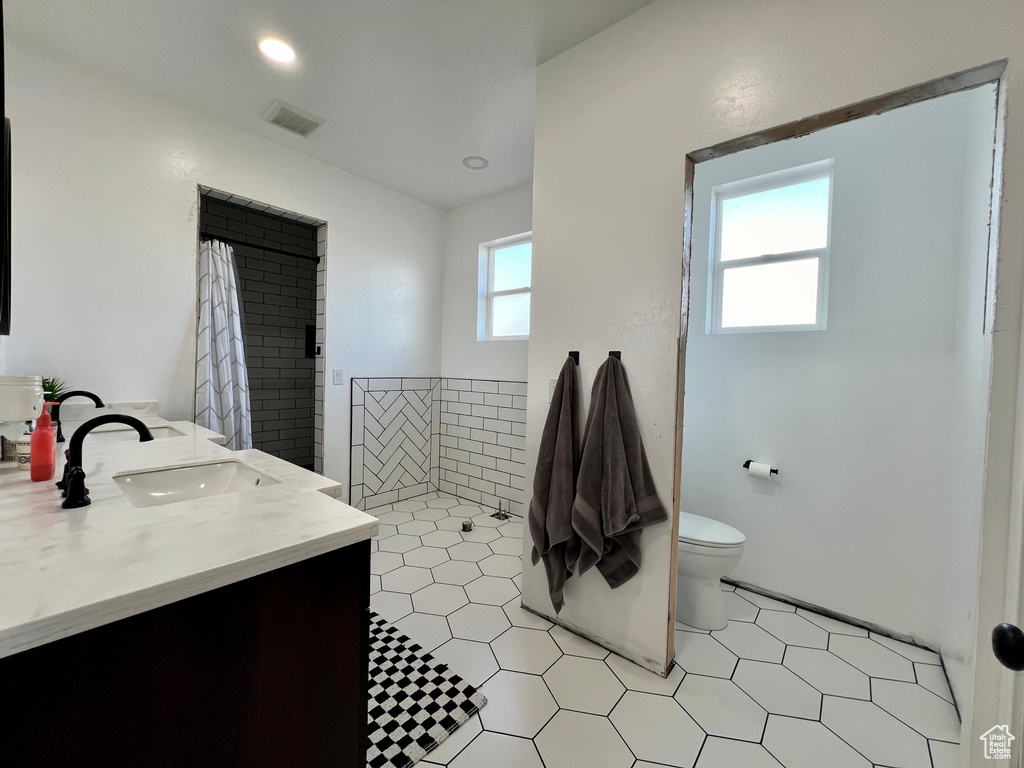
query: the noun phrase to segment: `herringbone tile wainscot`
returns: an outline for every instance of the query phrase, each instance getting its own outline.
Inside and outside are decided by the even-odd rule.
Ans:
[[[352,417],[352,504],[360,508],[368,509],[437,490],[435,482],[431,483],[431,437],[434,432],[432,406],[436,379],[387,378],[383,379],[352,379],[353,406]]]

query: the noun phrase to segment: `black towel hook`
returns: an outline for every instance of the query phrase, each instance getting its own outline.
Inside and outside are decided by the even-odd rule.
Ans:
[[[608,357],[613,357],[621,361],[621,351],[609,351],[608,355],[610,356]]]
[[[578,366],[580,361],[580,355],[579,351],[570,351],[568,354],[569,357],[573,359],[576,365]]]

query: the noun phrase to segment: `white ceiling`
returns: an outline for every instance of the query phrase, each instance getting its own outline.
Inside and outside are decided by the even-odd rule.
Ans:
[[[652,0],[277,0],[4,0],[7,33],[87,63],[175,101],[437,207],[447,209],[530,181],[533,171],[535,67],[648,4]],[[325,118],[327,123],[305,140],[261,121],[264,110],[277,97]],[[274,34],[292,42],[298,53],[298,64],[288,69],[266,63],[255,48],[257,39]],[[467,154],[488,157],[491,167],[482,171],[466,170],[461,161]]]

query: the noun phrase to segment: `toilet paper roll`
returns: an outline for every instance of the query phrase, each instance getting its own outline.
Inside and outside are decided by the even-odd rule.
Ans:
[[[771,477],[771,465],[767,463],[755,462],[751,461],[748,470],[750,476],[754,477],[767,479]]]

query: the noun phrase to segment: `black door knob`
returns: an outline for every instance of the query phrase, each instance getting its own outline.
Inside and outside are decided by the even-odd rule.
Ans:
[[[994,654],[1001,664],[1014,671],[1024,671],[1024,631],[1014,625],[1007,623],[1003,623],[996,626],[992,632],[992,645]]]

